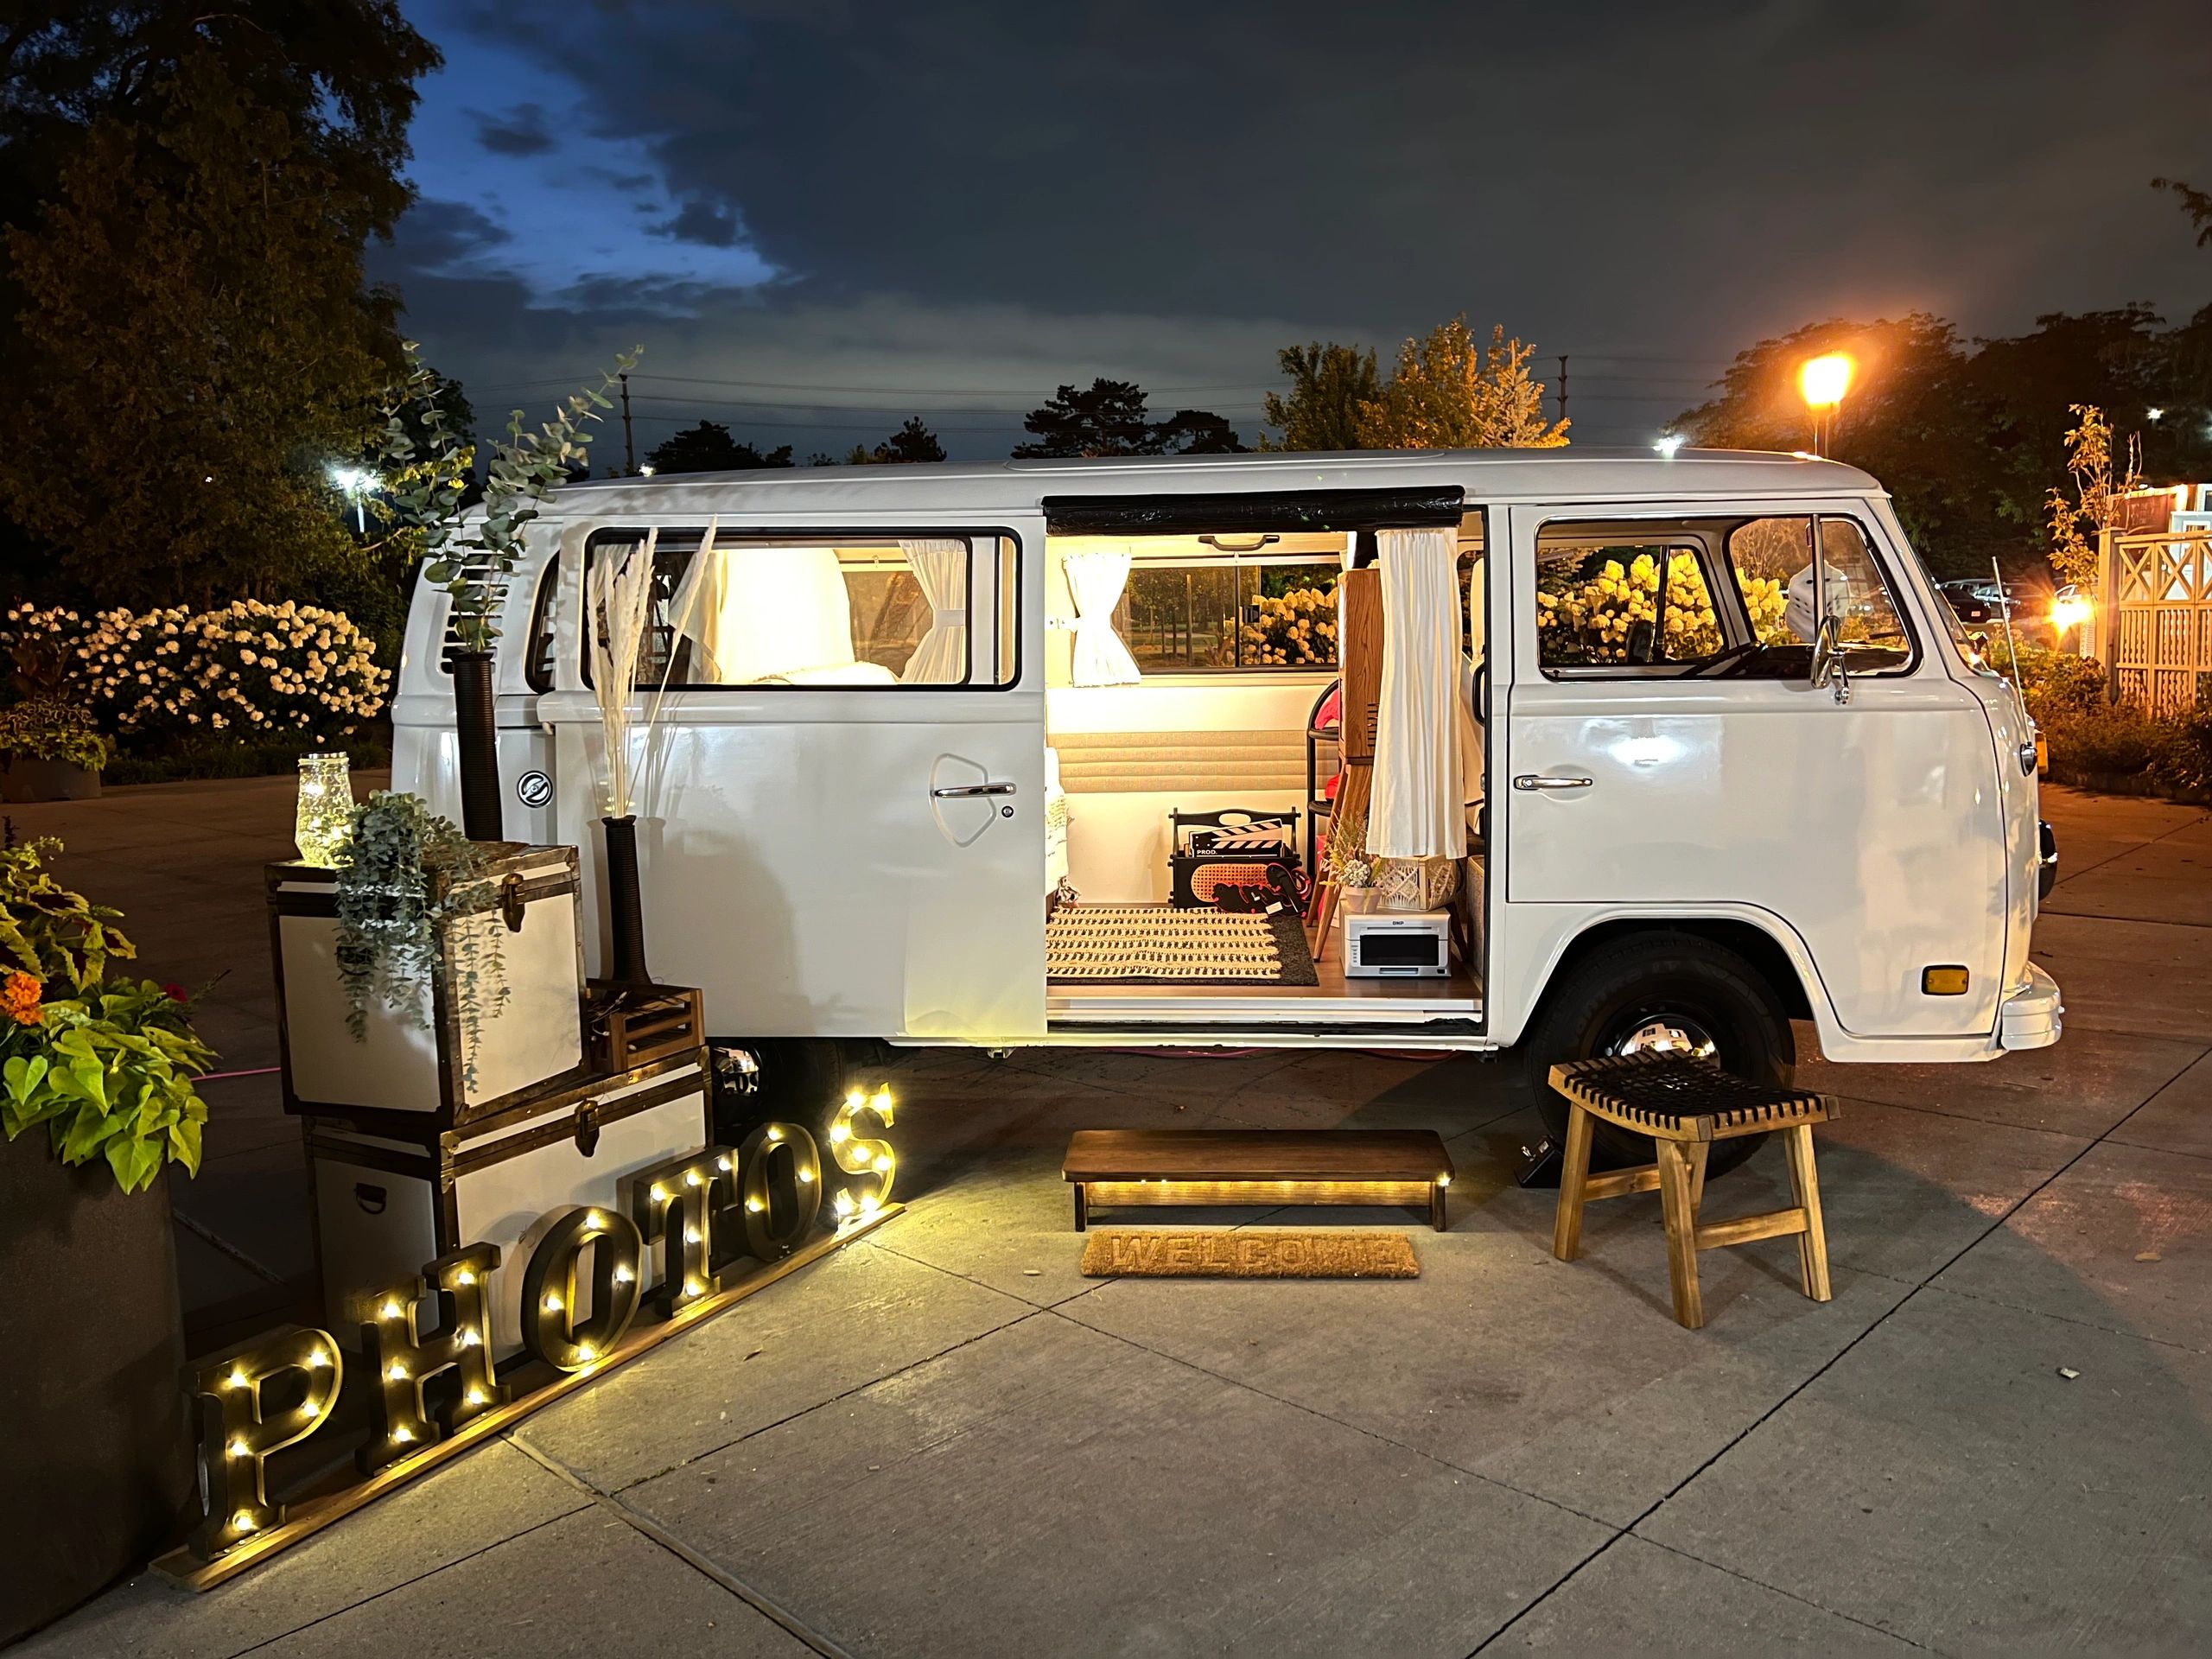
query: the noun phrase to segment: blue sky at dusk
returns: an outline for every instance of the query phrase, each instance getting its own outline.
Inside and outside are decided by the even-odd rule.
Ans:
[[[1213,408],[1252,439],[1281,346],[1331,337],[1381,348],[1459,312],[1533,340],[1547,381],[1565,352],[1577,441],[1646,442],[1754,340],[1823,318],[1935,311],[1970,335],[2024,330],[2038,313],[2149,302],[2178,317],[2202,301],[2209,261],[2151,175],[2212,176],[2201,104],[2208,50],[2197,7],[2168,0],[2117,8],[1883,0],[1691,0],[1669,9],[1611,0],[1573,6],[1124,3],[1109,10],[978,3],[893,8],[853,0],[575,4],[515,25],[511,9],[439,0],[406,9],[448,61],[423,88],[411,172],[422,198],[372,269],[403,290],[410,328],[488,415],[544,404],[637,343],[647,349],[634,385],[640,449],[703,416],[760,443],[839,454],[922,413],[956,457],[1002,454],[1055,384],[1105,374],[1142,383],[1157,409]]]

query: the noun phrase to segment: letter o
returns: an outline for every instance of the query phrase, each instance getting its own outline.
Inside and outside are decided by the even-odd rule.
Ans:
[[[638,1227],[628,1217],[609,1206],[570,1209],[539,1242],[525,1269],[521,1292],[520,1324],[523,1344],[530,1354],[566,1372],[580,1371],[606,1356],[623,1337],[636,1314],[640,1298],[643,1242]],[[593,1253],[591,1318],[581,1326],[575,1323],[576,1264],[588,1244]]]

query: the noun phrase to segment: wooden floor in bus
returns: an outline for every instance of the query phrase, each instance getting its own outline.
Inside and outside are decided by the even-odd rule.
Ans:
[[[1380,1019],[1408,1017],[1463,1019],[1480,1014],[1482,1002],[1480,981],[1455,959],[1448,976],[1376,978],[1347,976],[1344,969],[1341,929],[1332,929],[1326,957],[1316,958],[1316,985],[1131,982],[1090,984],[1055,982],[1047,985],[1047,1020],[1157,1018],[1170,1020],[1204,1014],[1217,1019],[1240,1012],[1281,1018],[1287,1004],[1297,1005],[1299,1013]]]

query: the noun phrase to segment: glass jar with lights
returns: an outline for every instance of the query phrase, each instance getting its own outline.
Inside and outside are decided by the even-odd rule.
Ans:
[[[302,863],[320,868],[334,868],[344,861],[344,853],[350,838],[353,803],[347,753],[323,752],[299,756],[299,782],[295,836]]]

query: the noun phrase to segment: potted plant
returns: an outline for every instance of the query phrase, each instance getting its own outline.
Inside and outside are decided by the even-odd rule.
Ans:
[[[114,744],[98,731],[89,712],[57,696],[34,696],[0,709],[0,801],[19,803],[98,798],[100,772],[114,757]]]
[[[475,456],[461,440],[439,398],[444,382],[420,359],[414,342],[405,342],[409,374],[388,391],[385,404],[385,429],[374,457],[385,479],[378,515],[423,537],[426,578],[449,594],[448,631],[457,647],[448,653],[454,686],[463,828],[471,841],[502,840],[503,812],[498,768],[492,671],[499,610],[526,527],[550,491],[588,463],[589,423],[613,404],[607,392],[637,363],[638,351],[623,356],[598,387],[570,395],[536,431],[525,430],[521,410],[512,411],[505,438],[491,441],[480,509],[467,512],[464,499]]]
[[[0,1284],[5,1284],[8,1340],[20,1362],[0,1374],[0,1419],[9,1425],[10,1454],[0,1461],[0,1644],[52,1619],[151,1554],[172,1530],[194,1496],[189,1435],[177,1376],[185,1357],[166,1173],[171,1164],[197,1173],[207,1109],[193,1083],[215,1057],[194,1033],[181,992],[110,970],[135,954],[113,912],[60,886],[44,867],[60,844],[44,839],[0,851]]]

